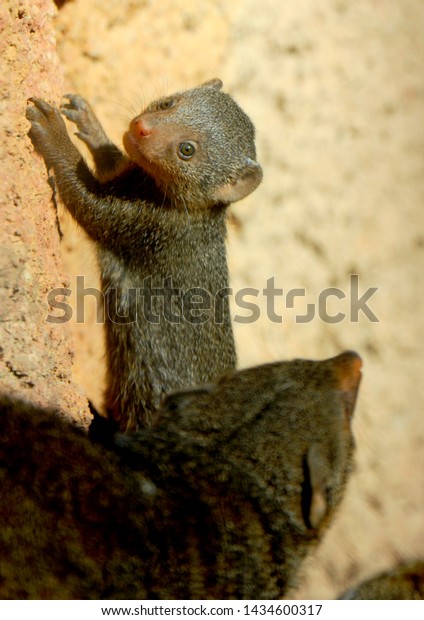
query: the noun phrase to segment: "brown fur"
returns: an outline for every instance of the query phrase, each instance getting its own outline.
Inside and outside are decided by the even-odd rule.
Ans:
[[[402,564],[391,570],[379,574],[363,582],[346,592],[341,598],[344,600],[424,600],[424,561],[409,562],[411,563]]]
[[[267,599],[280,597],[295,583],[302,561],[321,538],[340,501],[350,469],[353,444],[350,424],[360,377],[360,359],[352,352],[321,362],[298,360],[271,364],[228,374],[215,384],[168,396],[153,428],[130,435],[117,435],[118,455],[94,444],[51,412],[40,411],[27,404],[2,399],[0,411],[0,484],[2,491],[0,511],[0,598],[185,599]]]

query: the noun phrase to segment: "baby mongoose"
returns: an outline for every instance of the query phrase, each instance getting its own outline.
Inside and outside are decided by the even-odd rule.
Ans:
[[[167,392],[214,380],[226,370],[235,368],[236,356],[228,303],[228,277],[225,242],[226,232],[226,210],[229,204],[246,196],[259,185],[263,171],[255,160],[254,127],[247,116],[228,94],[222,92],[221,80],[213,80],[196,88],[175,94],[154,102],[132,120],[124,137],[125,155],[110,142],[87,102],[79,96],[69,94],[61,112],[78,126],[77,136],[86,143],[92,153],[96,168],[94,176],[69,138],[59,110],[39,99],[34,99],[26,114],[32,125],[29,134],[37,151],[42,154],[48,168],[52,168],[61,197],[67,209],[97,245],[105,305],[107,368],[106,410],[124,432],[150,424],[152,415]]]
[[[424,561],[420,560],[398,565],[398,566],[390,570],[381,573],[359,584],[348,591],[341,598],[344,600],[424,600]]]
[[[167,396],[152,428],[115,436],[118,454],[90,441],[57,416],[22,403],[0,401],[0,523],[0,598],[181,599],[266,599],[282,597],[294,584],[303,560],[321,538],[340,501],[350,471],[353,446],[351,423],[360,377],[361,358],[350,352],[322,362],[299,360],[275,363],[228,374],[214,384]]]

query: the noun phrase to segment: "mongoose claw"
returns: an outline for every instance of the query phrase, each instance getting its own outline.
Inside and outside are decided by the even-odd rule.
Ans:
[[[62,114],[66,117],[73,122],[77,123],[80,119],[82,113],[87,113],[89,106],[85,100],[81,96],[73,94],[65,94],[63,99],[68,99],[69,103],[63,103],[60,108]]]
[[[60,111],[65,117],[76,125],[79,131],[74,134],[91,148],[96,149],[108,142],[108,140],[98,120],[87,101],[81,96],[74,94],[65,94],[64,98],[69,100],[61,105]]]
[[[37,110],[45,116],[47,116],[53,112],[54,110],[53,106],[52,106],[45,101],[38,98],[32,97],[27,100],[33,104],[33,106],[27,106],[27,112],[26,116],[29,120],[33,120],[37,114]]]
[[[65,105],[64,107],[69,107],[82,108],[86,109],[90,106],[89,105],[85,99],[79,95],[71,93],[67,93],[63,95],[63,99],[68,99],[70,103]]]
[[[61,154],[61,146],[67,146],[69,140],[66,130],[65,124],[58,109],[45,101],[38,98],[32,97],[27,100],[34,105],[29,105],[26,110],[26,118],[31,122],[31,127],[28,134],[35,148],[43,157],[48,167],[51,167]]]
[[[28,106],[26,110],[26,117],[32,124],[36,123],[44,125],[46,128],[56,124],[56,128],[61,127],[62,131],[65,131],[65,126],[61,117],[58,109],[40,98],[30,98],[27,100],[33,104],[33,106]]]

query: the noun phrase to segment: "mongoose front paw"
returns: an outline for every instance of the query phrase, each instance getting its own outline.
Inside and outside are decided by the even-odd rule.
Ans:
[[[61,107],[62,114],[69,120],[76,124],[79,131],[75,134],[92,149],[96,149],[102,146],[109,141],[91,107],[85,99],[78,95],[72,94],[66,94],[63,98],[68,99],[69,103],[64,103]]]
[[[69,143],[69,139],[64,122],[58,109],[41,99],[35,98],[28,99],[33,105],[26,108],[26,117],[31,123],[31,127],[28,134],[35,148],[43,157],[48,168],[52,167],[57,160],[62,156],[64,151]]]

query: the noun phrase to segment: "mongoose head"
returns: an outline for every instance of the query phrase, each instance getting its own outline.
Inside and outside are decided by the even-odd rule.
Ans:
[[[199,480],[203,466],[207,475],[237,489],[241,485],[245,494],[259,504],[264,518],[268,518],[273,530],[282,532],[292,528],[292,535],[284,546],[303,541],[317,540],[340,502],[351,467],[354,442],[351,425],[361,374],[362,361],[355,352],[346,352],[336,357],[322,361],[296,360],[289,362],[278,362],[227,374],[215,384],[169,395],[165,400],[152,429],[118,439],[118,445],[144,454],[146,442],[153,440],[154,450],[162,444],[166,447],[167,458],[187,458],[195,463]]]
[[[131,160],[145,170],[174,204],[193,210],[219,204],[226,205],[244,198],[258,186],[262,178],[262,169],[256,161],[253,124],[248,117],[229,95],[222,92],[222,81],[215,79],[193,89],[176,93],[155,101],[131,121],[128,131],[124,135],[124,146]]]
[[[332,359],[321,361],[295,360],[291,362],[280,362],[240,371],[223,377],[218,383],[208,387],[169,396],[166,400],[157,423],[158,427],[178,436],[176,443],[187,449],[191,445],[215,454],[215,461],[232,464],[248,485],[258,501],[271,520],[273,529],[284,528],[289,513],[291,523],[301,537],[314,538],[329,520],[335,507],[339,504],[350,469],[354,443],[351,424],[361,373],[361,360],[356,353],[346,352]]]

